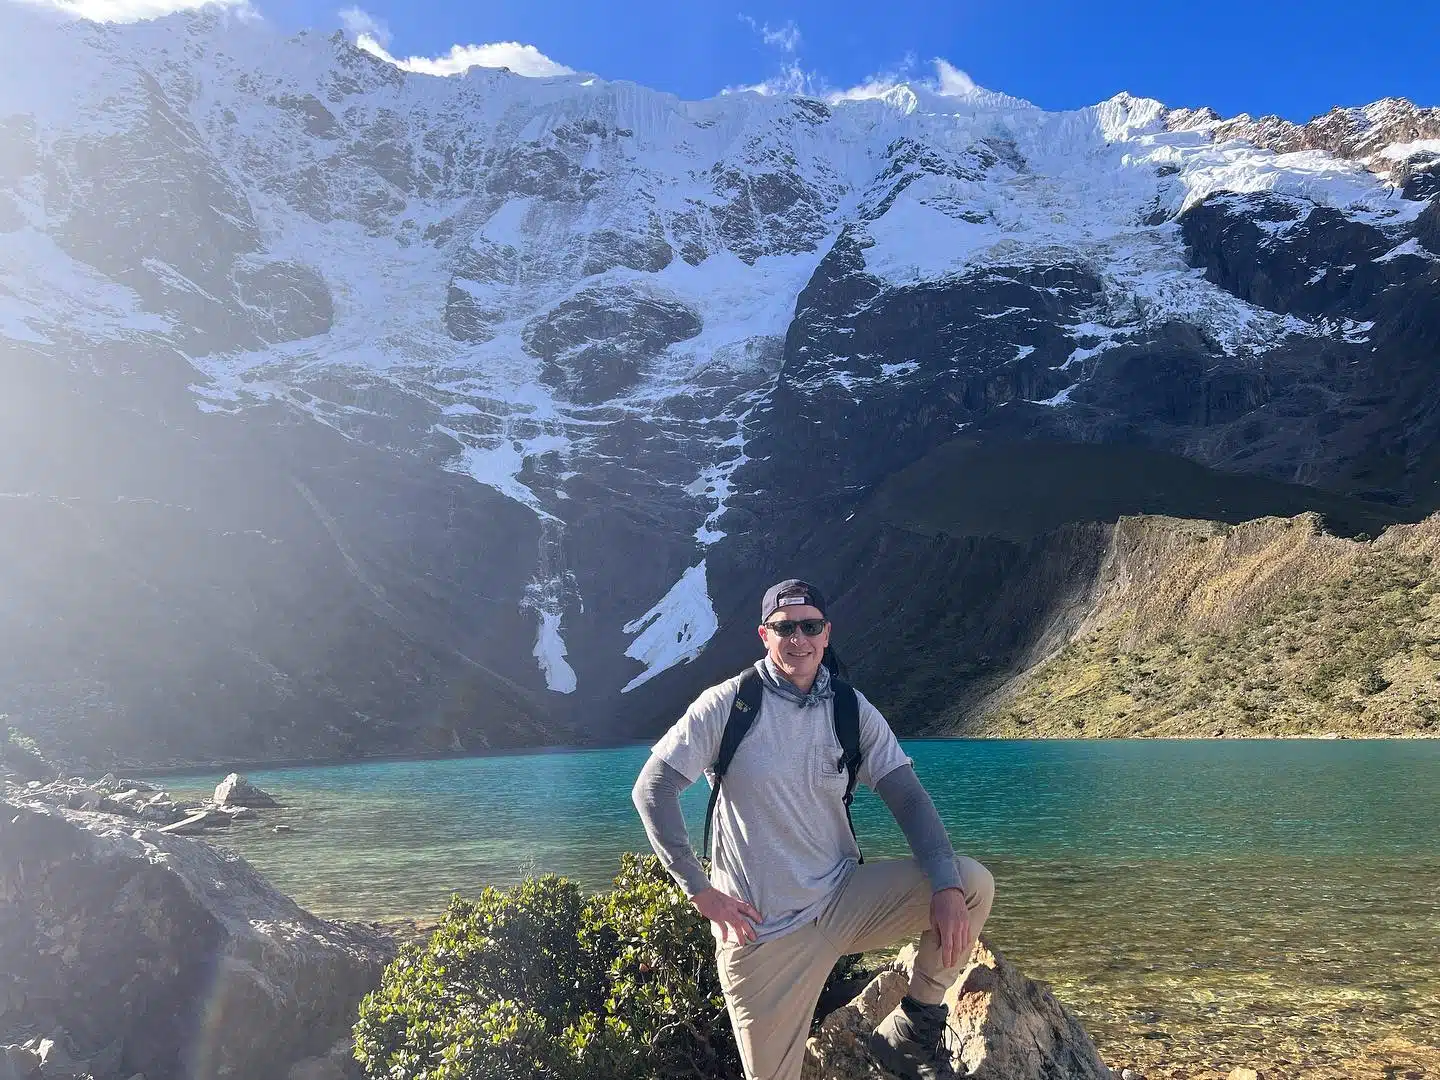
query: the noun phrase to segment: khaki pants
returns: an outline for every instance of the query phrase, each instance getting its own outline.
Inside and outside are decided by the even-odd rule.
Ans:
[[[748,1080],[799,1080],[811,1019],[821,991],[836,961],[842,956],[890,946],[921,933],[918,955],[908,993],[919,1001],[937,1004],[969,959],[965,956],[951,969],[943,966],[938,936],[930,927],[931,883],[913,858],[860,864],[817,920],[781,937],[756,944],[720,946],[717,951],[718,970]],[[994,879],[982,864],[965,856],[956,858],[968,904],[972,936],[978,936],[989,914],[994,896]]]

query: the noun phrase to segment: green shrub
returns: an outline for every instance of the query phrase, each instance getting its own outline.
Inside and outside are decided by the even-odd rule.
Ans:
[[[357,1056],[371,1077],[453,1080],[482,1076],[518,1080],[531,1077],[567,1076],[564,1049],[567,1030],[599,996],[600,982],[594,959],[583,951],[578,938],[585,900],[574,885],[554,876],[528,880],[510,891],[486,889],[474,903],[455,898],[426,946],[406,945],[387,970],[380,988],[365,999],[355,1031]]]
[[[8,768],[24,780],[39,780],[54,775],[55,769],[43,756],[35,742],[7,723],[6,716],[0,715],[0,768]]]
[[[711,930],[651,856],[624,855],[612,890],[587,897],[573,883],[555,876],[531,878],[508,890],[488,888],[473,902],[455,898],[427,944],[406,946],[387,970],[380,987],[363,1000],[355,1029],[356,1057],[372,1080],[649,1080],[658,1076],[736,1080],[743,1075],[717,976]]]

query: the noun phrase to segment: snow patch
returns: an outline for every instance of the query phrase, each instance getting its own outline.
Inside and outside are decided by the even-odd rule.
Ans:
[[[444,424],[435,424],[432,430],[450,437],[460,444],[458,455],[445,464],[447,469],[470,476],[477,481],[530,508],[543,518],[551,516],[543,509],[535,492],[517,479],[528,457],[569,449],[569,441],[561,435],[540,435],[527,438],[499,437],[490,446],[476,445],[476,436],[466,434]]]
[[[1379,151],[1380,156],[1391,159],[1406,160],[1417,154],[1426,153],[1440,155],[1440,139],[1431,139],[1427,140],[1419,140],[1403,143],[1392,144]]]
[[[622,632],[638,635],[624,654],[645,664],[646,670],[634,677],[622,689],[622,693],[635,689],[677,664],[693,661],[718,629],[718,620],[708,593],[706,561],[702,559],[697,565],[688,569],[657,604],[640,617],[625,624]]]
[[[1386,263],[1403,256],[1410,256],[1432,261],[1440,262],[1440,257],[1434,254],[1420,244],[1417,238],[1412,237],[1389,251],[1373,260],[1377,263]]]
[[[539,623],[536,641],[533,652],[545,677],[547,688],[552,691],[567,694],[575,692],[577,685],[577,677],[567,660],[567,649],[560,633],[561,613],[539,611]]]
[[[1037,400],[1026,399],[1031,404],[1053,407],[1059,407],[1070,403],[1070,393],[1080,385],[1078,382],[1061,390],[1050,398]]]
[[[484,239],[494,243],[519,247],[526,243],[528,237],[523,227],[535,200],[528,197],[514,197],[509,199],[494,212],[479,231],[478,235]]]

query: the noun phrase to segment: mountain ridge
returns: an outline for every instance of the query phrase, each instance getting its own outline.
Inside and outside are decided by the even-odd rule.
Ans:
[[[200,534],[264,534],[266,549],[181,580],[164,546],[135,549],[137,593],[27,579],[10,627],[37,640],[3,674],[16,699],[107,743],[186,746],[186,699],[225,719],[205,740],[239,747],[252,731],[281,751],[461,749],[609,737],[674,694],[654,686],[700,675],[693,665],[741,615],[727,601],[813,560],[816,524],[838,529],[879,484],[956,437],[1145,447],[1218,468],[1389,504],[1396,519],[1440,506],[1431,303],[1440,288],[1440,214],[1426,192],[1435,111],[1390,101],[1299,126],[1175,110],[1128,94],[1064,114],[986,91],[948,98],[921,84],[878,88],[865,100],[733,95],[699,103],[581,74],[534,79],[482,68],[451,79],[409,74],[335,36],[295,36],[205,13],[116,28],[74,23],[7,5],[0,128],[0,351],[12,373],[46,372],[33,408],[60,417],[78,394],[100,416],[126,409],[123,441],[65,444],[65,431],[27,430],[58,462],[85,446],[95,490],[128,506],[192,505],[169,432],[185,432],[211,485],[244,487],[249,453],[283,522],[227,522],[207,508]],[[205,574],[255,614],[243,630],[226,618],[196,629],[193,658],[175,669],[162,623],[188,620]],[[287,655],[305,609],[287,603],[308,572],[335,621],[314,624],[316,656],[343,657],[338,678]],[[77,612],[96,590],[115,598],[84,645],[51,618],[58,592]],[[114,647],[127,606],[156,606],[150,657]],[[5,490],[66,499],[54,473],[15,457]],[[416,697],[391,689],[356,704],[369,664],[435,685]],[[242,706],[213,686],[213,669],[249,687]],[[57,96],[42,70],[75,69],[75,85]],[[373,625],[379,638],[341,634],[349,623]],[[31,521],[25,535],[65,535]]]

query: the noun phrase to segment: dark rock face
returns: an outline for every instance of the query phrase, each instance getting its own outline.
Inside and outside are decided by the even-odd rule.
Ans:
[[[1417,220],[1415,230],[1416,239],[1432,254],[1440,256],[1440,199],[1433,200]]]
[[[699,316],[681,303],[628,287],[591,286],[562,302],[527,326],[522,338],[528,351],[545,361],[541,378],[572,401],[594,404],[603,402],[634,385],[645,365],[667,347],[695,336],[703,328]]]
[[[864,270],[864,240],[852,231],[839,237],[800,296],[787,338],[780,381],[760,410],[746,486],[769,491],[787,482],[774,473],[788,461],[804,460],[816,475],[814,499],[862,489],[956,435],[967,423],[1009,404],[1050,397],[1075,380],[1062,366],[1075,344],[1065,329],[1082,322],[1099,297],[1100,283],[1091,272],[1076,266],[995,268],[937,282],[890,288]],[[854,423],[863,399],[864,425]]]
[[[532,145],[515,148],[495,162],[487,175],[486,184],[492,193],[507,196],[541,197],[560,200],[579,197],[586,182],[584,171],[559,148]]]
[[[1440,195],[1440,155],[1435,155],[1427,160],[1405,162],[1402,190],[1404,197],[1414,200],[1433,200]]]
[[[982,179],[987,171],[1002,161],[1015,171],[1024,171],[1026,163],[1012,142],[998,136],[994,139],[975,144],[961,155],[953,155],[909,137],[895,140],[887,149],[887,165],[872,183],[867,198],[866,219],[880,218],[911,184],[926,176],[948,177],[953,179],[975,181]],[[974,220],[984,220],[983,213],[976,211]]]
[[[77,258],[123,279],[139,268],[138,253],[167,265],[174,273],[207,290],[222,288],[234,258],[260,249],[259,233],[248,202],[213,162],[190,121],[176,111],[153,81],[146,84],[148,97],[121,131],[78,141],[68,152],[80,171],[51,169],[47,174],[48,204],[63,209],[64,221],[56,239]]]
[[[1257,360],[1265,367],[1272,397],[1285,399],[1272,415],[1288,428],[1298,420],[1309,424],[1327,464],[1330,485],[1389,502],[1408,503],[1425,480],[1428,450],[1439,433],[1432,404],[1440,371],[1433,362],[1440,337],[1440,263],[1420,252],[1404,253],[1407,236],[1345,219],[1329,210],[1270,195],[1223,195],[1209,198],[1182,217],[1181,226],[1196,266],[1213,282],[1243,298],[1282,313],[1317,314],[1355,327],[1337,342],[1281,346]],[[1408,231],[1409,243],[1423,247],[1434,232],[1435,209],[1431,206]]]
[[[461,285],[452,283],[447,290],[444,317],[445,326],[450,335],[457,340],[471,342],[484,342],[493,336],[492,326],[504,318],[504,312],[489,305]]]
[[[86,1059],[105,1054],[117,1059],[119,1076],[140,1072],[157,1080],[215,1080],[229,1076],[284,1076],[294,1062],[324,1054],[349,1030],[359,998],[374,986],[393,951],[388,941],[364,928],[320,921],[278,893],[237,857],[224,855],[202,842],[145,831],[130,835],[104,814],[79,814],[0,803],[0,1042],[8,1032],[65,1030]]]
[[[530,621],[518,609],[538,541],[534,515],[500,495],[418,461],[370,450],[319,425],[200,414],[186,398],[187,366],[176,357],[173,380],[144,354],[114,354],[112,379],[58,372],[46,359],[11,349],[0,358],[16,389],[0,405],[4,425],[33,452],[0,466],[0,489],[38,494],[0,500],[7,625],[26,628],[0,659],[0,678],[10,690],[10,707],[46,746],[65,756],[108,763],[339,757],[390,747],[480,748],[550,739],[541,704],[512,677],[532,670]],[[48,418],[64,413],[71,435],[63,447],[44,437]]]
[[[333,318],[333,301],[327,284],[317,271],[300,263],[285,261],[268,263],[253,268],[242,265],[236,268],[234,277],[236,298],[243,306],[256,312],[252,320],[255,331],[262,341],[273,345],[326,333],[331,329]]]
[[[1239,195],[1227,193],[1213,196],[1186,213],[1181,220],[1182,231],[1192,256],[1192,264],[1206,269],[1208,279],[1244,299],[1278,312],[1351,314],[1366,311],[1366,302],[1391,282],[1394,272],[1373,261],[1394,245],[1375,228],[1349,219],[1334,210],[1295,198],[1266,193]]]
[[[666,240],[663,227],[658,217],[652,214],[649,228],[644,234],[633,234],[611,229],[598,230],[587,237],[579,273],[583,276],[596,275],[617,267],[624,267],[643,272],[655,273],[665,269],[674,258],[674,253]]]

